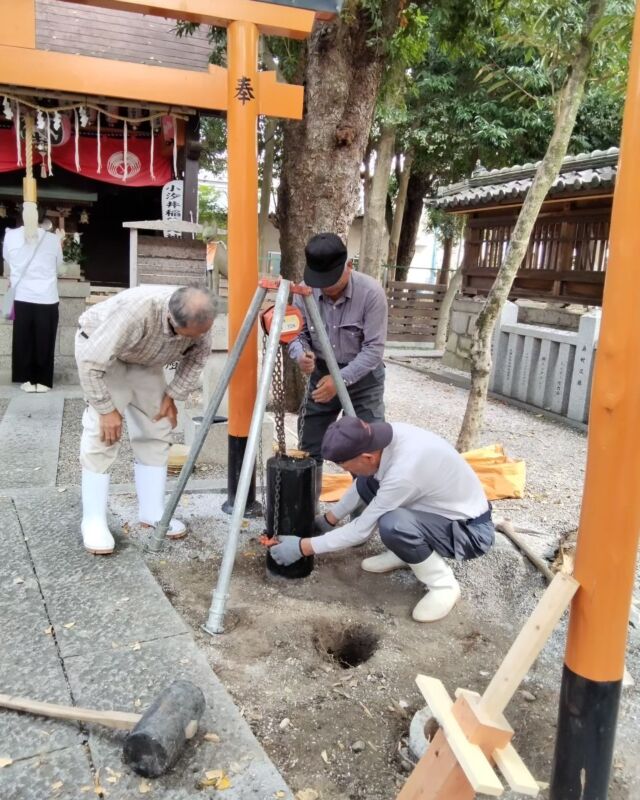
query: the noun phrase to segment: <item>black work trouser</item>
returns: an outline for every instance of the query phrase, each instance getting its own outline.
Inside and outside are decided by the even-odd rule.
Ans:
[[[337,419],[342,409],[340,401],[337,395],[327,403],[318,403],[312,400],[311,396],[321,378],[329,373],[323,361],[317,360],[315,369],[310,378],[309,394],[304,414],[299,414],[298,427],[301,449],[309,453],[316,461],[321,462],[321,445],[323,437],[329,425]],[[347,388],[357,417],[367,422],[375,422],[384,421],[384,393],[385,371],[384,365],[381,365]]]
[[[12,357],[12,381],[22,383],[27,382],[53,387],[53,381],[55,345],[59,316],[59,304],[42,304],[19,301],[14,301],[15,317],[13,324]]]

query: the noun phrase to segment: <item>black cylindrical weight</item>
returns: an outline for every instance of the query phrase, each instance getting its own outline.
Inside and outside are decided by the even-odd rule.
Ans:
[[[267,479],[266,516],[266,528],[269,536],[295,535],[301,538],[307,538],[313,536],[313,522],[315,514],[316,462],[311,458],[296,458],[285,456],[276,456],[269,459],[266,464]],[[267,551],[267,567],[271,573],[289,578],[300,578],[308,576],[312,572],[314,561],[313,556],[307,556],[288,566],[279,566]],[[276,504],[278,508],[277,527],[275,523]]]
[[[123,751],[123,760],[137,773],[145,777],[155,778],[165,773],[177,760],[184,746],[187,736],[186,731],[200,720],[205,708],[205,698],[200,688],[187,680],[177,680],[165,689],[155,700],[125,740]]]

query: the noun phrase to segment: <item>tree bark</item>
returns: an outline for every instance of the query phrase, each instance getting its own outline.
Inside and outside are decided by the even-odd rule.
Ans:
[[[273,171],[275,152],[275,134],[278,122],[274,119],[268,117],[265,127],[265,145],[264,149],[262,182],[260,194],[259,213],[259,260],[261,271],[266,271],[266,236],[268,227],[271,192],[273,181]]]
[[[447,285],[449,280],[450,265],[453,245],[453,239],[450,237],[446,237],[443,243],[443,256],[440,270],[437,279],[437,283],[443,285]]]
[[[389,265],[396,265],[398,256],[398,248],[405,206],[406,204],[408,184],[414,156],[411,152],[405,154],[403,167],[398,179],[398,189],[389,243],[387,261]]]
[[[451,310],[453,301],[459,290],[462,282],[462,270],[460,267],[454,274],[444,296],[440,309],[434,347],[435,350],[445,350],[449,330]]]
[[[299,281],[303,273],[305,244],[313,234],[332,231],[342,237],[345,242],[358,206],[360,186],[360,168],[370,132],[375,105],[384,66],[384,59],[379,49],[370,45],[372,20],[360,5],[350,14],[330,20],[317,20],[307,43],[298,78],[305,86],[304,118],[300,121],[286,121],[283,125],[283,162],[278,197],[278,214],[282,276]],[[397,29],[400,0],[382,0],[382,29],[377,33],[384,42]],[[292,389],[288,393],[288,408],[295,408],[301,393]],[[288,384],[292,387],[292,371],[287,369]]]
[[[377,279],[380,278],[385,255],[385,239],[388,231],[386,221],[386,208],[390,173],[394,152],[396,130],[394,125],[383,125],[380,138],[376,148],[376,156],[375,169],[365,208],[361,238],[359,265],[359,270]]]
[[[537,170],[520,212],[503,262],[477,319],[471,353],[471,386],[464,418],[456,446],[459,451],[464,451],[474,446],[482,427],[491,367],[491,342],[496,321],[510,291],[520,265],[526,253],[532,231],[545,198],[558,174],[570,140],[581,103],[593,53],[592,31],[604,12],[605,0],[591,0],[581,32],[579,47],[572,64],[571,70],[559,96],[554,130],[545,155]]]
[[[431,185],[431,175],[416,171],[412,171],[408,183],[406,203],[403,216],[396,263],[401,267],[396,270],[396,280],[406,280],[407,273],[414,256],[416,243],[423,206],[424,199]]]

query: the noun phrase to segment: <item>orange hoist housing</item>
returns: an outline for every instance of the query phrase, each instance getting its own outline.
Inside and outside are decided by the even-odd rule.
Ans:
[[[304,320],[301,311],[296,307],[292,305],[288,305],[286,309],[280,339],[280,344],[289,344],[299,335],[303,328]],[[272,305],[261,313],[261,324],[264,332],[268,335],[270,331],[274,313],[275,306]]]

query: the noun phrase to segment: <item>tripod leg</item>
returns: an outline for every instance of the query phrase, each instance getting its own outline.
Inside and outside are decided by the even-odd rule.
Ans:
[[[259,314],[262,304],[267,293],[267,289],[258,287],[241,328],[226,361],[223,370],[190,450],[188,458],[181,471],[176,485],[164,510],[163,515],[147,545],[148,551],[157,552],[162,549],[170,522],[194,468],[196,462],[219,406],[251,332]]]
[[[356,416],[353,405],[350,398],[345,384],[340,372],[338,364],[335,357],[318,308],[313,295],[303,295],[304,302],[310,317],[315,327],[317,336],[320,340],[323,357],[329,369],[330,374],[334,381],[339,399],[343,408],[345,415],[352,416]]]
[[[258,442],[262,434],[262,425],[277,354],[290,288],[290,281],[282,280],[279,287],[256,399],[239,480],[222,562],[207,621],[203,628],[210,634],[222,633],[226,601],[235,559],[238,541],[258,447]]]

